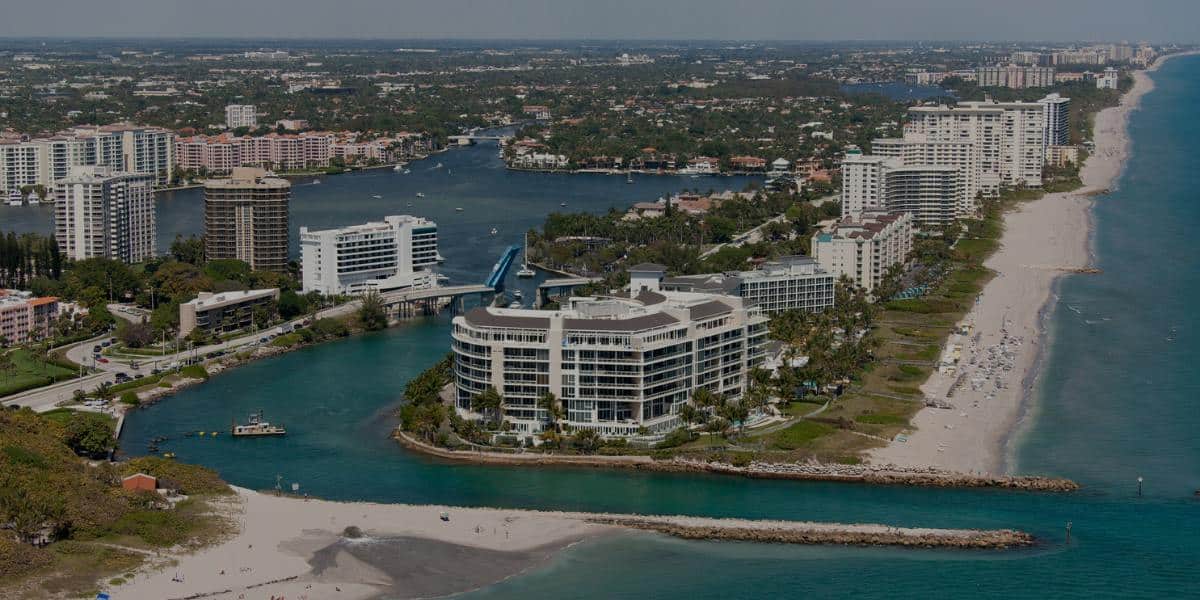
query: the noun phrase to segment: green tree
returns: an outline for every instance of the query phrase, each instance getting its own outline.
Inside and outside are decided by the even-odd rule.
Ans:
[[[133,348],[141,348],[153,342],[154,336],[154,332],[151,326],[145,323],[134,323],[122,320],[118,326],[116,332],[116,337],[127,346]]]
[[[293,319],[307,313],[309,308],[307,299],[292,290],[285,290],[281,292],[278,304],[278,308],[280,316],[288,320]]]
[[[580,429],[570,436],[570,442],[572,447],[582,454],[594,454],[602,445],[602,440],[599,434],[595,430],[589,429]]]
[[[547,420],[554,430],[558,430],[560,420],[565,416],[563,407],[556,396],[553,393],[547,392],[538,397],[538,407],[546,412]]]
[[[204,263],[204,241],[202,237],[196,236],[190,236],[185,238],[181,235],[177,235],[170,247],[170,255],[177,261],[198,266]]]
[[[358,314],[359,321],[363,328],[369,331],[381,330],[387,327],[388,321],[386,311],[382,299],[377,292],[368,292],[362,296]]]
[[[108,419],[102,414],[77,412],[72,415],[66,426],[65,441],[76,453],[91,457],[98,457],[106,455],[115,445],[112,426]]]
[[[488,386],[482,391],[478,393],[471,398],[471,407],[473,411],[483,414],[491,414],[493,417],[493,421],[500,421],[503,416],[503,407],[504,401],[502,395],[492,386]]]

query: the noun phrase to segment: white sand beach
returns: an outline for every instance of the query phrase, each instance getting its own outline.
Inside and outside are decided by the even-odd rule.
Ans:
[[[1088,267],[1091,261],[1090,212],[1093,197],[1111,188],[1120,174],[1128,152],[1127,119],[1154,84],[1146,71],[1134,72],[1135,84],[1122,98],[1120,105],[1103,110],[1096,116],[1094,132],[1095,149],[1081,169],[1082,189],[1073,192],[1049,194],[1005,216],[1005,229],[999,250],[984,264],[998,274],[987,286],[963,322],[974,327],[969,335],[958,339],[963,345],[959,366],[954,373],[934,373],[922,387],[926,397],[950,402],[952,409],[925,408],[912,420],[918,431],[871,453],[871,463],[907,466],[931,466],[963,472],[999,473],[1008,469],[1005,446],[1017,425],[1035,379],[1038,351],[1044,342],[1043,311],[1050,306],[1054,281],[1065,273]],[[1167,59],[1161,59],[1150,70],[1154,70]]]
[[[390,576],[344,552],[334,552],[335,566],[315,575],[309,561],[315,553],[338,541],[346,527],[359,527],[366,537],[357,543],[368,544],[383,536],[412,539],[408,546],[421,546],[421,541],[436,541],[467,549],[495,552],[519,554],[523,564],[505,564],[503,568],[527,568],[551,551],[611,528],[544,512],[336,502],[277,497],[240,489],[227,506],[239,529],[235,537],[193,554],[181,553],[162,556],[158,568],[145,569],[131,582],[110,590],[114,598],[184,598],[202,594],[206,597],[227,599],[370,598],[395,582]],[[460,557],[449,557],[444,565],[423,565],[429,578],[449,584],[440,595],[471,589],[509,577],[513,572],[496,572],[491,560],[465,561]],[[440,519],[442,511],[448,512],[449,521]]]
[[[184,549],[158,554],[127,583],[107,590],[113,598],[192,599],[196,598],[313,600],[326,598],[367,599],[383,594],[390,598],[439,597],[487,586],[536,567],[564,548],[583,539],[623,530],[652,530],[692,538],[714,538],[797,543],[841,543],[933,547],[1007,547],[1032,542],[1028,535],[1008,530],[902,528],[876,524],[849,525],[792,521],[765,521],[678,516],[656,516],[336,502],[274,496],[235,487],[237,494],[222,502],[221,510],[237,522],[234,536],[192,553]],[[342,535],[349,526],[360,528],[363,537],[353,540]]]

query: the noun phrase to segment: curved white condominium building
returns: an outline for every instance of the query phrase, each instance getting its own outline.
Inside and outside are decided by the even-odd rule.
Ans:
[[[453,320],[454,379],[457,410],[470,416],[471,398],[491,385],[504,397],[504,417],[521,435],[541,432],[547,423],[546,412],[538,407],[538,398],[548,392],[557,395],[565,411],[563,423],[574,429],[592,429],[605,436],[636,436],[640,431],[663,432],[681,426],[678,410],[700,386],[737,399],[745,389],[747,370],[763,361],[768,319],[757,308],[747,307],[741,298],[722,295],[660,291],[642,288],[631,297],[572,298],[561,310],[477,308]]]

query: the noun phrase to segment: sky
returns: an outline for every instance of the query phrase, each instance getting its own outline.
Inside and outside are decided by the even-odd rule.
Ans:
[[[1187,43],[1200,41],[1200,0],[423,0],[0,0],[0,37],[203,37],[278,38],[641,39],[785,40],[789,41],[870,40],[1136,41]]]

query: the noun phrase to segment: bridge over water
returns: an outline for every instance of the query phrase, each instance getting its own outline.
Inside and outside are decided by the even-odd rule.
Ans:
[[[484,283],[417,289],[408,289],[382,293],[380,297],[391,318],[402,318],[415,316],[436,314],[442,307],[448,305],[456,312],[463,308],[465,297],[478,296],[482,305],[490,301],[496,293],[503,290],[503,282],[521,250],[519,245],[511,245],[504,250]]]

